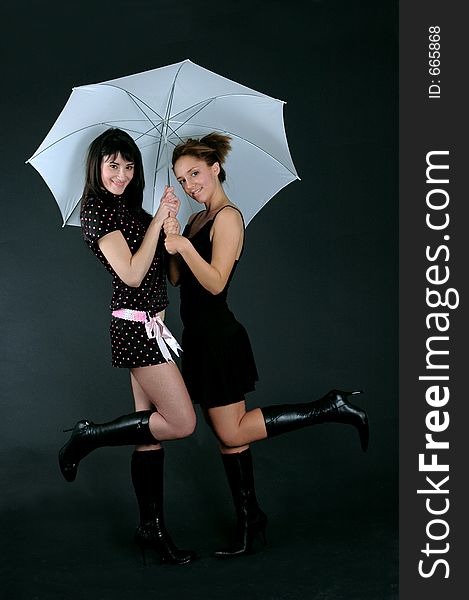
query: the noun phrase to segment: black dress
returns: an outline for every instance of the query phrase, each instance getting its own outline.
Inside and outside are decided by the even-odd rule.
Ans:
[[[244,399],[244,394],[254,390],[258,375],[249,339],[246,331],[228,307],[227,300],[228,288],[235,271],[238,261],[235,261],[226,286],[219,294],[213,295],[200,284],[185,263],[181,261],[180,291],[181,295],[181,316],[184,326],[182,337],[182,374],[192,400],[207,408],[222,406],[238,402]],[[183,235],[191,240],[194,247],[204,260],[210,263],[212,255],[212,244],[210,240],[211,227],[218,213],[206,224],[191,237],[190,233],[191,225],[186,226]]]
[[[127,208],[125,196],[116,196],[108,192],[103,192],[102,196],[89,198],[81,214],[81,223],[84,239],[92,251],[112,275],[113,293],[110,307],[112,311],[124,308],[147,312],[151,318],[166,308],[168,304],[164,258],[164,246],[162,232],[150,267],[140,286],[135,288],[126,285],[117,275],[99,248],[98,240],[109,232],[120,230],[133,254],[138,250],[152,218],[145,211],[132,212]],[[111,316],[110,327],[112,366],[130,368],[160,364],[166,362],[155,339],[148,339],[144,323],[125,320]]]

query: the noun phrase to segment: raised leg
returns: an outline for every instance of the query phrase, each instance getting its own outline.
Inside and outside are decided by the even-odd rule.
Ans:
[[[284,405],[276,405],[262,408],[268,438],[309,426],[325,423],[339,423],[352,425],[358,432],[363,452],[367,450],[369,441],[369,426],[367,413],[357,406],[349,402],[347,398],[363,393],[360,391],[346,392],[339,390],[331,390],[321,399],[307,403]]]
[[[323,398],[311,402],[274,405],[246,411],[244,401],[226,406],[222,406],[209,409],[208,414],[213,430],[226,452],[238,452],[247,447],[249,443],[300,429],[305,427],[329,422],[347,424],[355,427],[359,435],[362,450],[367,451],[369,439],[369,426],[367,413],[359,407],[349,402],[348,398],[362,393],[361,391],[347,392],[336,390],[330,390]]]
[[[153,436],[160,441],[179,439],[191,435],[195,427],[196,419],[192,403],[181,375],[175,363],[170,362],[159,365],[132,369],[132,385],[136,402],[141,406],[150,404],[155,410],[150,418],[150,428]]]
[[[191,434],[195,427],[195,414],[187,391],[177,366],[172,362],[157,365],[132,369],[131,378],[137,412],[120,417],[110,422],[99,424],[86,420],[79,421],[72,430],[71,437],[59,452],[59,465],[64,478],[70,482],[75,480],[79,463],[84,457],[97,448],[106,446],[135,445],[142,449],[158,449],[160,441],[183,438]]]
[[[347,397],[356,395],[362,392],[343,392],[339,390],[332,390],[321,399],[307,403],[277,405],[246,411],[244,400],[234,404],[208,409],[205,415],[219,441],[223,462],[233,498],[237,519],[237,531],[235,543],[231,547],[217,551],[214,555],[227,558],[244,555],[251,551],[254,538],[259,534],[265,537],[267,518],[258,505],[255,493],[251,454],[249,448],[249,443],[309,426],[329,422],[349,424],[355,427],[358,431],[362,449],[366,451],[368,447],[369,433],[368,417],[365,411],[349,402]]]
[[[140,411],[131,414],[122,416],[108,423],[98,424],[85,420],[79,421],[73,429],[70,439],[61,449],[59,453],[59,466],[63,476],[69,483],[75,480],[79,463],[84,457],[97,448],[107,446],[134,445],[141,445],[156,443],[150,429],[149,424],[152,413],[151,411]]]

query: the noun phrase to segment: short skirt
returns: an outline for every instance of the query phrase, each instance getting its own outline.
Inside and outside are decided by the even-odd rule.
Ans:
[[[254,390],[258,375],[250,341],[247,332],[239,322],[234,320],[229,325],[225,324],[219,328],[210,330],[185,328],[182,335],[182,374],[187,388],[193,402],[199,404],[206,409],[236,403],[244,399],[245,394]]]
[[[112,367],[133,368],[155,365],[167,362],[160,350],[156,339],[149,339],[143,322],[133,321],[123,319],[111,316],[110,332],[112,359]]]

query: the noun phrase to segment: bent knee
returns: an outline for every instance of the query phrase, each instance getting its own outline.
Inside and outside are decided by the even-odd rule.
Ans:
[[[217,431],[215,428],[215,433],[219,441],[223,447],[228,448],[236,448],[244,445],[246,443],[243,439],[242,441],[239,431]]]
[[[182,420],[178,422],[175,426],[175,436],[179,439],[183,438],[188,437],[193,434],[196,426],[196,417],[194,412],[188,415]]]

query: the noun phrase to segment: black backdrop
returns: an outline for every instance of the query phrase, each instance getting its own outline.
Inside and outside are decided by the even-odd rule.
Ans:
[[[191,591],[192,597],[245,596],[272,598],[393,598],[397,589],[397,2],[330,0],[286,3],[275,0],[207,2],[157,0],[82,2],[13,3],[2,8],[2,110],[1,245],[2,417],[0,424],[2,566],[10,598],[131,598],[159,589],[159,598]],[[230,527],[231,507],[214,440],[201,418],[192,438],[167,445],[167,514],[175,539],[198,548],[203,558],[185,571],[157,567],[141,572],[131,540],[137,512],[128,474],[128,448],[100,450],[82,464],[76,484],[64,484],[57,469],[56,452],[67,436],[60,431],[82,417],[105,420],[133,409],[127,372],[111,368],[107,326],[111,281],[82,242],[79,228],[63,228],[55,201],[39,175],[24,163],[42,141],[75,86],[97,82],[188,59],[222,75],[285,101],[285,122],[292,155],[301,179],[281,191],[248,226],[246,251],[232,286],[232,308],[250,333],[261,378],[256,392],[248,397],[250,406],[317,398],[332,387],[365,389],[362,403],[369,413],[372,427],[369,453],[362,455],[354,430],[334,425],[318,427],[254,445],[258,497],[271,518],[269,550],[239,563],[215,563],[208,554]],[[170,328],[179,336],[178,293],[173,290],[167,318]]]

